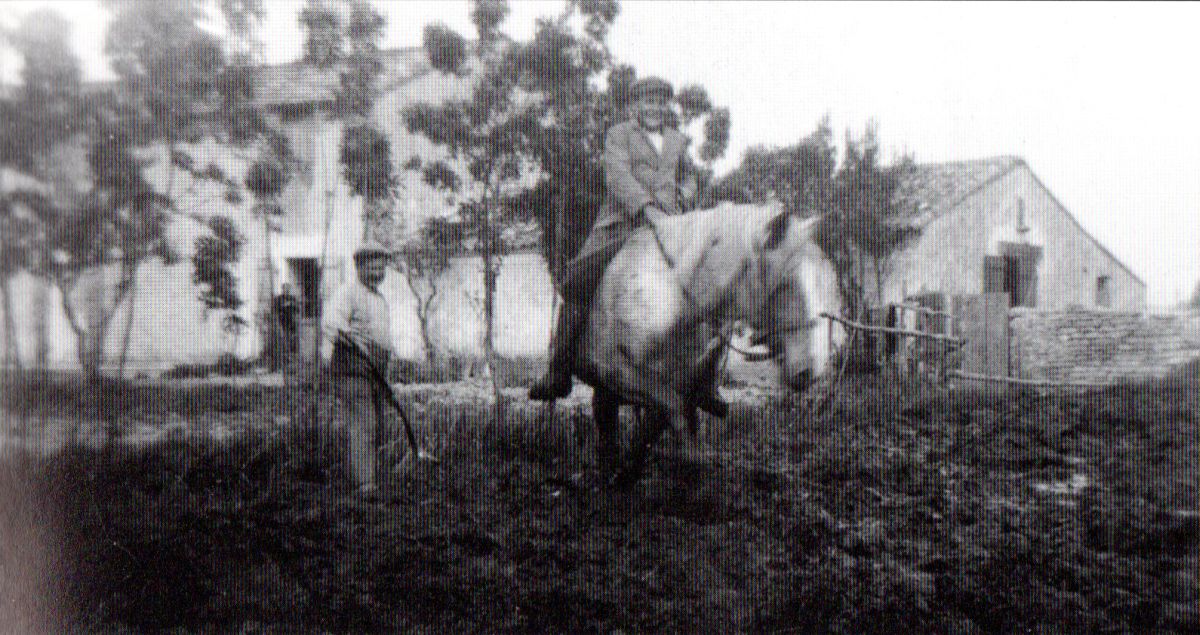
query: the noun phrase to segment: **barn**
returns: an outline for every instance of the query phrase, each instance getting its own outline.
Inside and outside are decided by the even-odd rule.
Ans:
[[[1146,309],[1146,286],[1143,280],[1089,234],[1020,157],[1002,156],[985,159],[919,164],[903,178],[896,196],[909,204],[898,222],[921,233],[895,255],[882,287],[882,304],[931,299],[944,305],[952,296],[1003,292],[1008,295],[1010,306],[1052,311],[1080,308],[1140,313]]]
[[[1101,383],[1166,375],[1200,354],[1188,320],[1147,316],[1145,282],[1087,232],[1022,158],[1007,155],[983,159],[917,165],[903,175],[895,195],[902,208],[896,224],[918,232],[890,259],[881,284],[873,287],[885,312],[876,318],[894,324],[898,318],[911,328],[945,331],[949,327],[966,341],[960,362],[963,371],[994,376]],[[921,306],[943,311],[937,318],[900,307]]]

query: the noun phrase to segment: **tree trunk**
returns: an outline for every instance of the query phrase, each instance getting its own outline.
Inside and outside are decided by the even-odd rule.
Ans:
[[[427,360],[431,368],[436,368],[436,356],[430,329],[430,314],[433,300],[437,293],[437,287],[430,280],[428,295],[424,295],[417,289],[422,285],[418,284],[419,275],[413,273],[414,266],[405,266],[404,271],[405,278],[417,304],[416,311],[420,333]],[[436,276],[437,272],[431,272],[421,269],[422,275]]]
[[[77,357],[81,368],[89,384],[94,383],[100,377],[100,364],[99,355],[96,354],[97,348],[95,341],[96,337],[95,329],[90,327],[86,329],[76,329],[76,334],[78,343],[77,350]]]
[[[43,280],[35,286],[33,314],[35,333],[34,369],[45,370],[49,354],[48,317],[49,307],[48,294],[50,290]]]
[[[60,293],[63,310],[69,325],[76,337],[76,353],[80,367],[89,383],[99,378],[99,361],[95,351],[97,347],[95,345],[96,333],[99,329],[97,324],[92,324],[90,319],[86,328],[80,322],[71,303],[70,296],[66,284],[60,281],[55,282]]]
[[[496,277],[496,257],[490,215],[490,197],[485,196],[481,203],[483,216],[481,225],[484,274],[484,318],[485,324],[484,347],[485,359],[491,379],[496,405],[498,419],[503,420],[502,386],[494,348],[494,308]]]
[[[275,257],[271,250],[271,223],[268,213],[270,212],[263,210],[263,251],[266,255],[266,295],[269,295],[266,299],[266,309],[269,315],[271,308],[271,300],[275,300]]]
[[[10,285],[8,276],[0,280],[0,293],[2,297],[4,316],[5,357],[4,364],[5,370],[23,370],[17,348],[17,340]]]
[[[98,384],[98,366],[90,365],[90,357],[88,353],[88,334],[79,323],[70,304],[65,285],[56,283],[62,297],[62,305],[70,327],[76,338],[76,350],[78,362],[86,377],[86,384],[92,393],[92,403],[98,403],[97,397],[98,393],[95,389]],[[67,446],[73,448],[78,445],[79,427],[78,417],[72,417],[66,442]]]
[[[129,306],[128,315],[123,336],[122,346],[119,358],[117,374],[117,379],[124,379],[124,369],[125,369],[133,322],[135,317],[137,281],[136,268],[131,280],[129,294]]]
[[[321,360],[320,355],[322,335],[321,330],[321,325],[323,310],[323,303],[320,297],[320,292],[326,267],[326,256],[332,213],[331,207],[332,191],[327,189],[325,193],[325,223],[324,227],[320,262],[317,277],[317,297],[315,315],[312,372],[312,381],[315,386],[320,375]]]
[[[275,355],[280,355],[280,352],[275,350],[277,343],[275,317],[272,310],[276,291],[274,266],[269,215],[269,210],[260,205],[259,212],[262,218],[264,234],[264,251],[267,264],[268,292],[264,309],[260,307],[261,324],[260,331],[263,337],[262,346],[262,351],[273,351]]]
[[[552,278],[556,284],[555,287],[561,288],[565,281],[563,279],[565,273],[566,255],[565,251],[566,235],[566,213],[563,194],[555,191],[553,207],[555,218],[551,250],[552,260],[550,264],[552,268]]]
[[[437,363],[436,352],[430,331],[430,310],[433,296],[431,295],[424,303],[419,300],[418,313],[418,318],[421,338],[426,353],[426,357],[430,367],[435,369]]]
[[[427,360],[431,369],[436,369],[437,365],[436,353],[429,330],[429,317],[427,312],[420,312],[418,315],[419,327],[421,331],[422,342],[425,350]]]
[[[494,339],[494,314],[496,275],[494,257],[491,246],[485,247],[484,260],[484,311],[485,331],[484,340],[485,358],[492,379],[494,394],[499,401],[501,385],[495,356]],[[490,237],[484,240],[486,245],[491,243]]]
[[[268,295],[273,296],[275,292],[275,275],[272,246],[271,234],[271,230],[268,211],[261,210],[264,232],[264,251],[267,262],[267,273],[269,290]]]

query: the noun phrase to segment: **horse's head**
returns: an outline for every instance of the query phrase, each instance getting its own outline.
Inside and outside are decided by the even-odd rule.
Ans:
[[[759,260],[761,287],[765,294],[759,306],[756,329],[760,334],[757,340],[767,345],[778,362],[784,383],[796,390],[802,390],[826,371],[829,359],[828,342],[818,327],[820,311],[837,312],[830,302],[836,302],[836,278],[832,267],[811,237],[811,223],[799,220],[787,212],[772,216],[765,226]]]

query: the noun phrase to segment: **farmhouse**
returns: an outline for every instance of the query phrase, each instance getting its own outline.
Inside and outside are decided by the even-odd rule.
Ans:
[[[265,287],[267,267],[274,267],[276,293],[286,281],[302,292],[301,350],[311,351],[318,304],[354,272],[351,254],[365,230],[362,200],[352,194],[342,176],[338,153],[344,124],[330,115],[339,78],[335,71],[319,72],[300,62],[261,68],[256,96],[262,106],[276,116],[301,164],[312,167],[293,178],[282,196],[283,219],[272,240],[271,259],[261,259],[258,296],[263,303],[273,294]],[[433,71],[422,47],[385,50],[373,120],[389,139],[397,173],[401,181],[395,213],[398,247],[429,218],[451,215],[456,203],[424,182],[418,173],[403,168],[410,161],[428,161],[440,151],[422,137],[408,133],[400,114],[412,103],[435,103],[468,96],[469,81]],[[553,297],[548,271],[537,249],[537,235],[530,231],[508,231],[505,236],[508,253],[497,280],[497,351],[512,356],[528,354],[529,342],[548,342]],[[443,274],[430,316],[430,335],[438,349],[457,355],[477,355],[481,345],[482,264],[476,259],[461,255],[451,259],[450,268]],[[426,354],[415,316],[417,301],[406,277],[393,269],[380,287],[393,306],[393,330],[399,354],[417,360]],[[325,243],[325,223],[332,222],[333,230]]]
[[[1090,235],[1020,157],[1003,156],[986,159],[917,165],[899,186],[898,197],[910,205],[900,223],[920,231],[920,235],[895,256],[889,275],[885,276],[881,305],[936,295],[947,296],[1002,292],[1008,295],[1010,306],[1056,311],[1072,308],[1087,308],[1125,312],[1143,312],[1146,304],[1146,284]]]
[[[351,254],[364,234],[363,204],[343,180],[338,153],[344,124],[331,113],[339,75],[296,62],[257,68],[256,99],[288,139],[300,167],[280,196],[281,215],[267,228],[248,194],[230,199],[209,183],[194,183],[179,173],[168,175],[164,147],[144,148],[144,157],[152,162],[146,177],[158,190],[176,195],[178,211],[167,235],[180,260],[171,266],[155,259],[140,266],[132,289],[116,308],[104,339],[104,368],[111,371],[123,360],[127,373],[158,373],[179,365],[211,363],[226,352],[248,359],[263,348],[258,328],[248,328],[235,337],[222,330],[220,316],[205,312],[189,263],[196,237],[207,231],[202,221],[218,213],[231,219],[246,240],[234,272],[243,306],[237,313],[247,324],[256,324],[266,315],[272,297],[288,283],[302,295],[302,351],[311,351],[318,304],[354,272]],[[373,121],[389,136],[401,183],[396,211],[401,241],[427,217],[451,214],[455,203],[425,184],[419,175],[401,168],[414,157],[429,159],[438,151],[425,140],[407,132],[399,113],[408,103],[438,101],[466,95],[467,81],[432,71],[422,47],[386,50]],[[499,297],[515,299],[497,305],[498,352],[514,355],[549,339],[552,295],[548,272],[536,248],[536,238],[529,230],[509,234],[510,253],[498,277]],[[78,369],[77,339],[65,315],[60,290],[23,271],[5,281],[14,305],[4,318],[12,323],[0,336],[12,335],[18,360],[25,368]],[[478,351],[482,327],[479,304],[482,295],[480,265],[474,258],[453,258],[431,319],[439,347],[451,352]],[[415,299],[403,275],[392,270],[380,288],[393,306],[394,331],[400,353],[417,359],[423,355],[422,339],[415,325]],[[233,181],[241,184],[254,157],[248,149],[229,148],[207,141],[186,148],[197,166],[215,165]],[[70,301],[84,320],[95,318],[100,305],[112,302],[113,272],[98,272],[83,283]],[[55,150],[74,163],[73,178],[81,178],[82,148],[68,147]],[[8,174],[0,183],[7,192],[28,180],[24,175]]]

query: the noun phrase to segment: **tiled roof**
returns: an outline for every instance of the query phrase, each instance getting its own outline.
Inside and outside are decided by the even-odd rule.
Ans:
[[[255,98],[258,103],[273,106],[309,103],[318,103],[332,101],[340,81],[339,69],[318,69],[299,60],[280,64],[265,64],[256,68]],[[386,91],[389,87],[429,68],[428,61],[422,47],[390,48],[381,52],[383,70],[379,81],[381,89]],[[120,80],[86,81],[84,89],[98,92],[117,86]],[[14,99],[20,86],[10,83],[0,83],[0,100]]]
[[[915,165],[902,179],[896,193],[897,202],[908,211],[901,216],[901,222],[910,225],[922,225],[951,208],[995,179],[1007,173],[1016,166],[1024,164],[1023,160],[1014,156],[997,156],[992,158]]]
[[[333,69],[319,69],[311,67],[299,61],[284,64],[263,66],[256,69],[255,97],[259,103],[270,105],[281,105],[328,101],[332,99],[339,82],[338,73]]]
[[[340,79],[338,69],[318,69],[299,60],[281,64],[262,65],[256,69],[256,102],[272,106],[333,101]],[[428,65],[423,48],[419,47],[387,49],[381,52],[383,67],[380,83],[384,89],[391,84],[425,69]]]
[[[955,207],[967,198],[1016,168],[1027,164],[1019,157],[1005,155],[982,159],[916,165],[903,177],[895,195],[895,202],[909,211],[897,219],[898,224],[910,227],[920,227]],[[1099,249],[1140,283],[1144,285],[1144,281],[1126,265],[1118,259],[1101,243],[1087,231],[1036,175],[1031,172],[1032,178],[1049,196],[1081,233],[1094,243]]]

